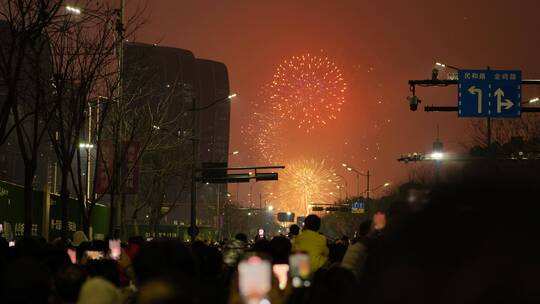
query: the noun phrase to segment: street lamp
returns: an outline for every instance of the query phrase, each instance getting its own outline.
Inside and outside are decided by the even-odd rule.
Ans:
[[[386,188],[390,186],[391,184],[390,182],[386,182],[374,188],[364,192],[374,192],[380,189],[381,188]]]
[[[71,6],[67,5],[69,6],[66,6],[66,10],[70,13],[72,14],[79,15],[82,13],[81,9],[76,7]]]
[[[360,196],[360,184],[359,182],[360,176],[363,176],[367,178],[367,195],[366,199],[369,200],[369,194],[370,176],[370,172],[368,169],[366,174],[365,174],[351,166],[346,164],[347,163],[342,163],[342,166],[346,168],[348,171],[353,172],[356,174],[357,180],[357,196]]]
[[[270,212],[274,210],[274,208],[271,204],[269,207],[268,205],[268,209],[267,207],[268,211],[270,211]]]
[[[454,70],[459,71],[460,69],[454,66],[439,62],[435,62],[435,65],[443,68],[449,68]]]
[[[535,97],[533,98],[532,98],[525,102],[520,103],[522,104],[535,103],[536,103],[540,101],[540,98],[539,97]]]
[[[345,199],[348,199],[348,193],[347,189],[348,187],[346,178],[341,175],[334,172],[333,175],[339,177],[344,183],[344,185],[340,185],[340,199],[341,197],[341,189],[344,188],[345,188]]]
[[[444,158],[444,154],[441,152],[435,151],[437,152],[434,152],[430,154],[430,158],[434,160],[442,160]]]
[[[213,102],[203,107],[199,108],[195,108],[195,102],[193,102],[193,108],[188,111],[191,111],[198,112],[209,108],[219,103],[226,101],[230,101],[238,96],[237,95],[236,93],[232,94],[231,94],[223,98],[216,100]],[[194,99],[193,99],[194,101],[196,100]]]
[[[80,143],[78,148],[85,149],[86,149],[86,192],[84,196],[84,202],[85,206],[86,206],[88,199],[90,195],[90,177],[91,165],[90,154],[90,150],[93,149],[94,145],[90,143]]]
[[[188,232],[192,241],[194,241],[199,232],[199,230],[196,224],[196,204],[197,186],[196,182],[197,160],[197,154],[198,140],[197,127],[199,123],[199,112],[209,108],[217,104],[225,101],[229,101],[233,98],[237,96],[237,94],[231,94],[223,98],[218,99],[211,103],[205,106],[200,108],[196,108],[196,99],[192,97],[192,108],[188,110],[194,112],[192,116],[192,144],[192,161],[191,172],[190,207],[190,226]],[[217,205],[217,209],[219,209],[219,199]]]

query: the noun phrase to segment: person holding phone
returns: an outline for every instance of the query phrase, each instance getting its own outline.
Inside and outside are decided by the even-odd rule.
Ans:
[[[300,252],[305,252],[309,255],[311,272],[314,272],[326,263],[328,259],[329,251],[326,237],[318,232],[321,225],[321,219],[316,215],[313,214],[306,217],[304,223],[304,228],[301,234],[296,239],[293,244],[293,251]]]

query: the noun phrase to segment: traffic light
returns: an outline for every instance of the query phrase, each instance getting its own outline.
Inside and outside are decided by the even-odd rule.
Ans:
[[[222,183],[227,183],[227,162],[203,162],[202,165],[202,175],[201,182]]]
[[[267,181],[278,180],[278,173],[256,173],[255,177],[256,179],[256,181]]]

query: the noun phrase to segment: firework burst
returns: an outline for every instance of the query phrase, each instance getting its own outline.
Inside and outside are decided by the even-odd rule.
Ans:
[[[319,126],[325,125],[330,121],[336,119],[345,101],[345,94],[347,87],[341,71],[336,64],[327,58],[314,55],[307,54],[299,56],[294,56],[278,66],[271,82],[266,88],[267,96],[265,100],[280,117],[295,122],[297,127],[309,132]]]
[[[266,109],[255,103],[255,110],[251,115],[247,124],[242,128],[241,133],[244,137],[244,143],[250,151],[254,153],[260,159],[268,163],[273,163],[282,159],[282,150],[281,141],[277,140],[281,128],[281,121],[276,116],[272,109]]]
[[[279,181],[276,184],[277,191],[273,191],[279,194],[279,204],[280,210],[292,211],[299,215],[304,215],[309,213],[308,206],[312,203],[330,203],[335,201],[336,197],[333,191],[335,192],[337,180],[333,170],[326,165],[325,161],[317,161],[312,159],[310,160],[303,160],[289,163],[280,175]]]

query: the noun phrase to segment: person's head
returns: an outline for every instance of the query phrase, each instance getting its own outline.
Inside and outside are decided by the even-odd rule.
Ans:
[[[117,269],[116,261],[107,259],[103,259],[101,260],[88,260],[87,266],[87,270],[90,277],[101,277],[107,279],[111,283],[116,286],[120,286],[120,275]]]
[[[193,303],[194,295],[193,296],[194,291],[181,288],[178,288],[168,280],[164,279],[153,279],[146,282],[140,286],[136,295],[136,303],[143,304],[171,303],[184,304]]]
[[[292,236],[297,236],[300,232],[300,227],[296,224],[292,224],[289,228],[289,234]]]
[[[320,228],[321,224],[321,220],[317,215],[311,214],[306,217],[304,221],[304,229],[315,231],[318,231]]]
[[[133,265],[137,281],[142,284],[146,281],[157,278],[165,278],[172,281],[180,281],[186,277],[192,277],[196,275],[196,268],[194,259],[191,251],[184,243],[174,240],[156,240],[143,244],[138,254],[133,261]]]
[[[347,246],[341,242],[337,242],[332,244],[329,246],[329,259],[330,263],[341,263],[347,249]]]
[[[219,275],[219,273],[222,268],[223,258],[221,252],[217,248],[207,245],[201,241],[196,241],[192,243],[191,249],[193,253],[195,260],[197,261],[198,267],[202,275],[209,276],[214,276]]]
[[[140,246],[145,242],[143,237],[141,236],[133,236],[128,239],[128,244],[136,244]]]
[[[26,256],[9,262],[0,274],[0,299],[2,299],[2,303],[47,303],[50,291],[50,272],[46,265],[29,256]]]
[[[56,272],[54,280],[54,284],[57,295],[63,303],[73,303],[77,301],[80,290],[86,279],[86,274],[80,267],[76,265],[70,264],[60,269]]]
[[[248,239],[246,234],[243,233],[239,233],[235,235],[235,239],[242,241],[246,243],[248,242]]]
[[[287,264],[288,262],[289,256],[291,252],[291,244],[290,240],[283,236],[275,236],[270,242],[270,249],[272,256],[272,260],[274,264]]]
[[[122,303],[122,295],[119,289],[115,286],[109,281],[101,277],[94,277],[87,280],[83,285],[79,293],[78,304],[86,304],[101,303],[105,304]]]
[[[367,221],[363,221],[359,226],[358,231],[358,236],[360,237],[364,237],[368,235],[371,229],[372,223],[370,220],[365,220]]]
[[[73,235],[73,241],[71,242],[72,246],[77,247],[82,243],[84,242],[88,242],[89,241],[87,236],[86,235],[83,231],[76,231]]]
[[[338,266],[334,266],[326,270],[321,270],[316,272],[313,277],[313,284],[309,291],[311,301],[309,302],[315,304],[330,303],[337,304],[354,303],[358,289],[357,281],[352,273],[348,270]]]

